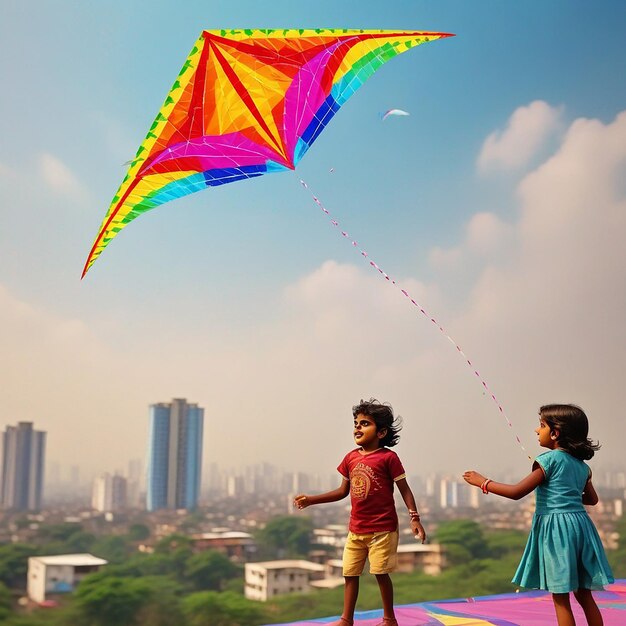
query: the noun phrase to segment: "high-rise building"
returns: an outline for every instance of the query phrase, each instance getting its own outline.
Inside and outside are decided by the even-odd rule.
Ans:
[[[92,509],[103,512],[116,512],[125,509],[127,505],[127,478],[116,474],[105,473],[95,479],[93,484],[92,499]]]
[[[184,399],[173,399],[171,403],[158,403],[150,406],[149,456],[147,478],[147,510],[152,511],[165,508],[174,509],[194,509],[197,505],[200,487],[204,410],[196,404],[190,404]]]
[[[34,430],[32,422],[19,422],[17,426],[8,426],[3,434],[2,447],[2,461],[0,477],[0,508],[7,510],[24,511],[41,509],[45,450],[46,433]]]
[[[440,483],[440,501],[439,503],[441,508],[479,508],[479,491],[471,488],[464,482],[460,482],[450,478],[443,478]]]

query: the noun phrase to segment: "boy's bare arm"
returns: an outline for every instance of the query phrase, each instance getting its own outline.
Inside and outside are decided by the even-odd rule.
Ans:
[[[350,482],[344,478],[341,485],[336,489],[322,494],[314,495],[307,495],[303,494],[297,495],[294,499],[294,506],[299,509],[303,509],[309,506],[317,504],[335,502],[344,498],[349,494],[350,488]]]
[[[405,503],[409,512],[417,512],[417,507],[414,496],[408,484],[407,480],[404,478],[395,482]],[[423,544],[426,540],[426,533],[419,519],[411,516],[410,521],[412,532],[420,539]]]

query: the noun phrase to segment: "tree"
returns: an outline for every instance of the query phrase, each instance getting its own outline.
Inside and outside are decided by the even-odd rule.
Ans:
[[[95,555],[105,559],[110,563],[123,563],[126,559],[130,551],[129,546],[125,538],[117,535],[105,535],[96,540],[91,547],[91,552]]]
[[[38,535],[43,542],[65,542],[75,533],[84,530],[80,524],[71,522],[66,522],[66,523],[43,525],[39,527]]]
[[[93,575],[86,577],[80,584],[75,593],[75,602],[81,616],[81,623],[92,626],[172,626],[178,621],[180,585],[165,577],[154,577],[132,578]]]
[[[280,516],[270,520],[265,527],[257,533],[257,541],[260,553],[267,558],[290,558],[306,556],[310,550],[311,542],[310,538],[313,526],[311,519],[306,517]]]
[[[486,543],[481,526],[476,522],[469,520],[455,520],[442,523],[437,530],[436,535],[437,541],[445,547],[447,560],[453,565],[466,563],[473,559],[485,558],[488,554]]]
[[[12,601],[11,594],[8,588],[2,583],[0,583],[0,623],[7,618],[11,611],[11,607]]]
[[[213,591],[207,591],[192,594],[183,599],[182,608],[185,619],[185,626],[257,626],[267,622],[267,616],[264,608],[257,603],[246,599],[239,595],[231,592],[220,593]]]
[[[13,544],[0,545],[0,582],[12,589],[25,589],[28,563],[28,558],[39,554],[40,550],[33,546],[26,544],[21,544],[17,543]]]
[[[616,578],[621,578],[626,577],[626,517],[622,517],[617,524],[615,530],[618,534],[618,546],[616,550],[608,552],[609,560]]]
[[[208,550],[194,555],[187,562],[185,572],[185,576],[190,579],[195,589],[200,590],[210,590],[221,591],[224,587],[224,583],[229,579],[241,576],[241,569],[229,560],[227,556],[215,550]]]
[[[128,537],[130,541],[142,541],[150,537],[150,529],[146,525],[137,523],[130,526],[128,532]]]
[[[75,593],[75,602],[87,624],[98,626],[114,626],[123,624],[129,626],[135,622],[135,615],[146,599],[145,589],[141,583],[145,579],[136,579],[113,577],[95,577],[87,576],[79,585]]]

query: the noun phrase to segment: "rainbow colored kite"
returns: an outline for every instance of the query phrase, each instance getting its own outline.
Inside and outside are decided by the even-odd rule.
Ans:
[[[446,33],[402,31],[317,29],[312,30],[232,30],[204,31],[197,40],[111,203],[83,269],[83,277],[103,250],[122,228],[142,213],[167,202],[206,188],[275,172],[293,169],[339,109],[378,68],[393,57],[422,43],[450,36]]]

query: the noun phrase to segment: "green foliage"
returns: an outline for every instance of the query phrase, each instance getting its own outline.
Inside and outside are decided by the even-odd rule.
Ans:
[[[196,590],[211,590],[220,591],[224,588],[224,584],[227,580],[242,576],[241,568],[231,562],[227,556],[215,550],[207,550],[194,555],[188,559],[186,564],[185,575]]]
[[[0,623],[7,618],[11,611],[11,607],[12,601],[11,594],[8,588],[4,584],[0,583]]]
[[[128,534],[128,539],[131,541],[142,541],[146,539],[150,536],[150,529],[146,525],[142,524],[133,524],[129,527]]]
[[[626,578],[626,517],[622,517],[618,522],[615,529],[619,536],[617,550],[610,551],[607,555],[614,574],[616,578]]]
[[[95,575],[86,577],[81,583],[75,593],[75,602],[83,623],[87,626],[158,626],[174,626],[180,617],[179,602],[180,586],[173,581],[165,577],[122,578],[120,577]]]
[[[523,532],[511,530],[490,531],[486,536],[487,552],[490,558],[498,558],[505,555],[513,553],[521,557],[527,540],[527,535]]]
[[[176,534],[172,534],[161,539],[155,546],[155,553],[164,554],[172,554],[184,550],[190,550],[191,546],[191,542],[190,538],[184,535]]]
[[[0,545],[0,582],[12,589],[25,589],[28,564],[28,558],[35,555],[40,554],[40,550],[33,545],[15,543]]]
[[[488,554],[488,549],[484,535],[481,526],[476,522],[469,520],[453,520],[441,524],[437,531],[436,536],[437,541],[445,547],[449,564],[455,565],[467,563],[474,559],[486,557]]]
[[[135,616],[146,600],[146,591],[143,579],[118,578],[111,576],[95,578],[88,577],[83,580],[76,591],[75,596],[76,603],[86,624],[97,626],[114,626],[118,624],[130,625],[135,622]]]
[[[256,626],[266,623],[268,618],[264,606],[257,602],[250,601],[239,595],[231,592],[220,593],[212,591],[193,593],[183,600],[182,605],[185,626]]]
[[[257,541],[261,558],[293,558],[304,557],[308,554],[311,544],[310,538],[313,527],[311,519],[306,517],[280,516],[269,521],[265,527],[257,533]]]
[[[113,535],[104,535],[96,540],[91,547],[90,552],[99,557],[105,559],[110,563],[123,563],[130,553],[130,547],[124,537]]]
[[[78,532],[82,532],[83,530],[81,525],[77,523],[71,523],[67,522],[65,523],[44,525],[40,525],[38,533],[39,537],[42,542],[65,542],[73,535]]]

